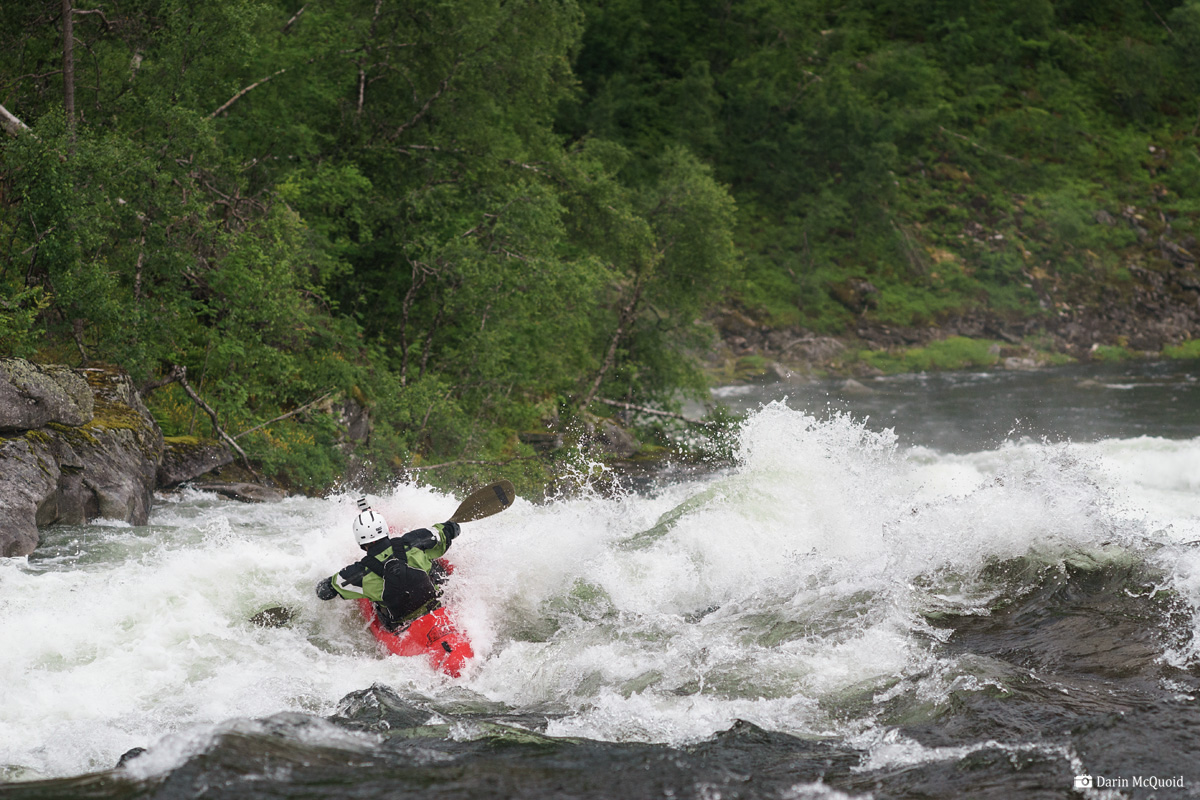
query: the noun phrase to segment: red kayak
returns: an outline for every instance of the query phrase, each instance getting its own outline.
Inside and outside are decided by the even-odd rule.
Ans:
[[[453,677],[459,677],[465,661],[474,655],[470,642],[456,627],[447,608],[440,607],[414,620],[405,629],[395,632],[388,631],[378,620],[372,602],[366,599],[359,599],[358,604],[374,636],[392,653],[403,656],[427,655],[432,666]]]

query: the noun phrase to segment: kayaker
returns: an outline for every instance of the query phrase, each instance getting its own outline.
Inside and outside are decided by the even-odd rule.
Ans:
[[[394,630],[438,607],[442,584],[448,572],[444,563],[438,561],[460,531],[460,525],[451,521],[410,531],[397,538],[390,538],[390,530],[382,515],[368,507],[365,498],[359,500],[360,512],[352,522],[353,533],[365,557],[317,583],[316,594],[321,600],[329,600],[339,596],[349,599],[365,598],[373,601],[379,621],[389,630]]]

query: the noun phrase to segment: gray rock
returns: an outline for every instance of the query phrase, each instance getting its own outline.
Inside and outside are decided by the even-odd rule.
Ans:
[[[285,495],[281,490],[252,483],[192,483],[191,487],[203,491],[210,491],[241,502],[255,503],[278,502],[284,499]]]
[[[1039,364],[1035,359],[1026,357],[1009,357],[1004,359],[1003,364],[1004,369],[1012,371],[1024,371],[1035,370],[1039,368]]]
[[[596,444],[605,452],[621,458],[630,457],[641,449],[640,445],[630,433],[609,420],[601,420],[597,426],[595,437]]]
[[[92,419],[94,409],[93,396],[84,378],[70,368],[59,366],[43,367],[22,359],[0,359],[0,431],[20,431],[40,428],[50,423],[72,426],[82,426]]]
[[[29,555],[40,541],[36,523],[41,507],[53,501],[60,475],[57,464],[48,451],[46,444],[22,437],[0,440],[0,462],[3,466],[3,477],[0,481],[0,557],[16,557]]]
[[[337,412],[338,420],[345,432],[345,438],[354,444],[368,442],[373,429],[369,408],[352,397],[347,397],[342,402],[335,405],[333,409]]]
[[[840,391],[845,395],[853,395],[862,396],[875,394],[875,391],[858,381],[853,379],[848,379],[840,386]]]
[[[38,505],[36,521],[39,526],[54,524],[81,524],[100,516],[98,500],[83,483],[84,461],[61,435],[42,433],[49,441],[50,456],[46,464],[55,463],[58,469],[57,487]]]
[[[829,286],[829,293],[831,297],[854,313],[858,314],[878,308],[880,290],[863,277],[852,277],[845,280],[834,283]]]
[[[17,557],[32,552],[38,541],[37,526],[84,523],[103,517],[143,525],[148,519],[163,442],[161,431],[143,404],[127,374],[114,368],[94,368],[78,371],[37,367],[29,371],[17,364],[17,374],[45,376],[76,396],[71,405],[81,412],[86,408],[88,421],[75,427],[58,421],[0,440],[0,554]],[[81,375],[92,403],[81,401],[74,379]]]
[[[831,337],[805,336],[789,342],[783,350],[788,357],[799,358],[809,362],[824,362],[839,356],[846,348],[843,343]]]
[[[164,439],[163,455],[157,471],[157,483],[160,488],[168,488],[197,478],[234,461],[234,453],[225,443],[216,440],[181,437]]]
[[[111,367],[82,369],[92,391],[95,403],[95,418],[80,433],[70,444],[83,462],[82,483],[84,494],[94,497],[99,517],[123,520],[135,525],[144,525],[150,513],[158,466],[163,452],[163,434],[146,407],[127,373]]]

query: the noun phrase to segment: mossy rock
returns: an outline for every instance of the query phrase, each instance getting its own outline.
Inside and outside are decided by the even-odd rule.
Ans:
[[[25,555],[37,542],[36,527],[54,524],[84,524],[95,518],[119,519],[138,526],[147,523],[164,443],[160,429],[146,410],[128,374],[116,367],[95,367],[77,371],[62,367],[37,367],[37,375],[65,375],[90,396],[92,402],[73,401],[77,408],[88,408],[89,418],[80,426],[54,421],[5,440],[0,452],[0,506],[9,512],[0,519],[0,554]]]
[[[0,430],[16,431],[37,429],[51,423],[73,426],[83,425],[93,419],[94,407],[93,395],[83,377],[68,367],[56,365],[37,365],[23,359],[0,359]]]
[[[231,463],[234,459],[234,453],[224,442],[196,437],[183,436],[164,438],[163,453],[157,472],[157,485],[161,488],[171,487],[200,477]]]

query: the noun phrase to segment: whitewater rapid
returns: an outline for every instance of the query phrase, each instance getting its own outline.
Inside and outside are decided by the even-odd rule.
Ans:
[[[479,654],[460,681],[432,671],[423,659],[383,658],[352,604],[317,600],[315,582],[358,557],[350,532],[355,494],[247,506],[190,490],[158,498],[149,526],[102,524],[43,531],[43,546],[30,558],[0,560],[0,782],[72,775],[111,768],[130,747],[150,747],[149,755],[131,762],[144,776],[168,770],[205,747],[217,731],[283,712],[330,716],[345,695],[378,683],[427,701],[432,721],[451,719],[456,709],[478,706],[546,717],[548,735],[682,744],[701,740],[741,719],[772,731],[878,744],[877,754],[892,752],[873,713],[844,714],[844,697],[884,698],[915,675],[935,706],[955,688],[989,680],[935,647],[946,635],[930,620],[936,611],[984,614],[997,589],[984,568],[1007,559],[1029,558],[1051,565],[1143,561],[1162,571],[1169,589],[1200,610],[1200,535],[1200,441],[1146,437],[1074,444],[1009,441],[995,449],[961,455],[899,446],[895,435],[844,415],[818,418],[773,402],[749,416],[738,437],[736,465],[646,494],[582,495],[541,503],[521,499],[501,515],[468,524],[448,555],[457,568],[447,596]],[[404,483],[370,499],[395,527],[413,529],[449,517],[460,498]],[[290,627],[265,630],[247,622],[256,611],[273,604],[294,607],[300,615]],[[1161,657],[1184,666],[1200,658],[1189,637]],[[356,734],[318,725],[312,734],[352,747]]]

